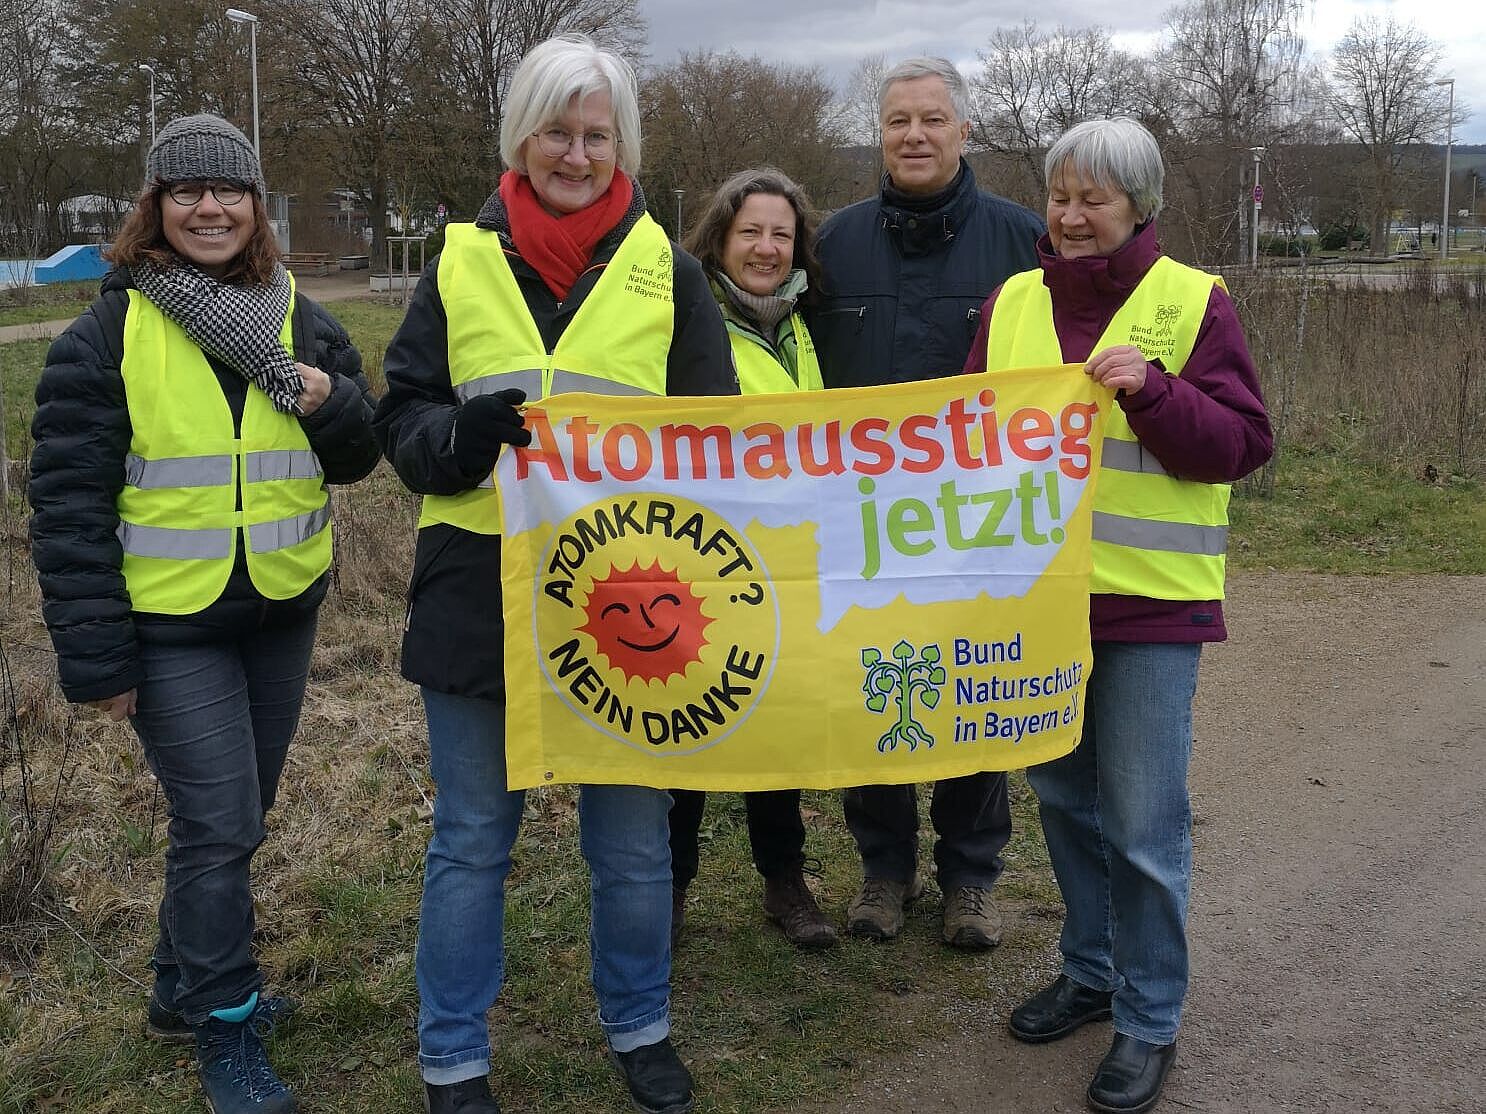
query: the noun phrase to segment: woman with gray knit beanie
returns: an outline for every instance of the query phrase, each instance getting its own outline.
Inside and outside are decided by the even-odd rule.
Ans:
[[[823,388],[813,344],[798,309],[820,282],[814,251],[815,219],[805,192],[781,171],[767,167],[737,172],[718,188],[684,245],[703,265],[725,321],[742,394],[755,395]],[[835,945],[836,929],[820,910],[805,880],[804,832],[799,789],[744,793],[749,836],[755,864],[764,880],[763,910],[793,945],[810,951]],[[673,869],[672,942],[678,942],[685,917],[687,888],[699,870],[699,834],[706,794],[696,791],[674,790],[669,830]]]
[[[198,114],[169,122],[148,153],[146,184],[108,254],[116,268],[103,281],[100,297],[52,344],[39,385],[33,427],[30,539],[66,698],[130,723],[165,794],[170,820],[146,1031],[162,1041],[195,1042],[204,1094],[215,1114],[279,1114],[297,1107],[267,1060],[262,1037],[296,1008],[288,998],[267,995],[251,946],[254,918],[249,871],[299,717],[331,553],[329,483],[352,483],[372,471],[379,456],[370,426],[374,401],[347,333],[321,308],[295,291],[268,225],[260,160],[241,131],[219,117]]]

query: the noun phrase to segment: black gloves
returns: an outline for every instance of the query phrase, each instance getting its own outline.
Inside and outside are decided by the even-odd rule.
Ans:
[[[475,397],[462,405],[455,420],[452,441],[452,449],[456,464],[463,473],[472,475],[490,472],[503,445],[529,446],[532,434],[523,427],[523,416],[514,408],[524,403],[526,396],[523,390],[513,388]]]

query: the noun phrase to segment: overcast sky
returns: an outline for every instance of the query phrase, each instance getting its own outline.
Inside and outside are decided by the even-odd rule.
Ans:
[[[1085,0],[901,0],[681,0],[640,0],[640,6],[649,21],[650,61],[664,65],[685,50],[732,50],[773,61],[821,65],[838,84],[862,56],[881,52],[890,61],[914,54],[942,54],[968,69],[975,67],[975,52],[998,26],[1016,25],[1031,16],[1042,27],[1103,25],[1114,33],[1118,46],[1144,52],[1157,40],[1166,3],[1095,4]],[[1481,0],[1314,0],[1304,30],[1311,51],[1328,53],[1357,16],[1370,14],[1410,20],[1445,47],[1442,75],[1457,78],[1456,97],[1472,106],[1473,116],[1455,135],[1456,142],[1486,143],[1486,18]]]

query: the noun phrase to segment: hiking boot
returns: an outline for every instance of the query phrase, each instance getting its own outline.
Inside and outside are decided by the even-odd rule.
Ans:
[[[899,881],[881,878],[866,877],[859,892],[847,910],[847,932],[853,936],[880,941],[892,939],[900,933],[904,925],[904,909],[922,894],[924,886],[922,878],[916,874],[911,881]]]
[[[428,1114],[500,1114],[499,1104],[492,1096],[487,1077],[481,1076],[448,1085],[424,1084],[424,1107]]]
[[[943,913],[943,940],[952,946],[967,950],[987,950],[999,945],[1003,928],[1002,919],[989,889],[977,886],[962,886],[953,890],[945,897]]]
[[[610,1056],[624,1078],[634,1106],[647,1114],[689,1114],[693,1109],[692,1078],[667,1037],[658,1042],[623,1053],[611,1050]]]
[[[237,1023],[211,1018],[193,1029],[198,1058],[198,1072],[207,1102],[214,1114],[293,1114],[298,1108],[291,1093],[269,1064],[260,1036],[250,1020]]]
[[[671,907],[672,917],[670,929],[670,940],[673,951],[679,942],[685,922],[686,908],[686,889],[673,886]]]
[[[157,993],[152,992],[147,1009],[146,1035],[152,1039],[167,1043],[191,1043],[194,1039],[194,1031],[179,1013],[169,1009],[160,1002]],[[292,998],[280,996],[260,997],[247,1022],[257,1030],[260,1039],[267,1040],[278,1025],[286,1022],[299,1008],[299,1003]]]
[[[837,941],[837,935],[834,927],[821,912],[801,872],[797,871],[788,875],[765,879],[763,905],[766,915],[782,929],[787,940],[796,947],[807,950],[818,950],[833,946]]]

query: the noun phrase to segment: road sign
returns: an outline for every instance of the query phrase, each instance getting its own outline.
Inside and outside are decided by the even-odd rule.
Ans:
[[[1253,200],[1256,205],[1262,205],[1263,199],[1263,188],[1261,184],[1256,184],[1253,188]]]

